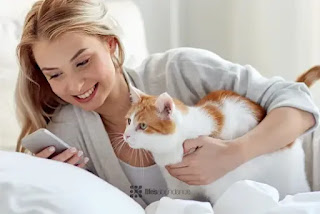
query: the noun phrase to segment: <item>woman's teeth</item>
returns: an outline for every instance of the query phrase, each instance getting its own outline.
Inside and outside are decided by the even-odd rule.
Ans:
[[[77,97],[81,99],[84,99],[90,96],[93,92],[95,88],[95,86],[93,86],[90,90],[83,94],[78,96]]]

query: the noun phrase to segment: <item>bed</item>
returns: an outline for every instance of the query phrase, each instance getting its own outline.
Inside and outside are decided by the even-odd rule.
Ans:
[[[15,48],[18,42],[25,13],[35,0],[11,0],[1,2],[0,13],[0,93],[1,98],[0,111],[0,211],[7,214],[16,213],[69,213],[96,213],[127,213],[136,214],[145,213],[149,214],[180,213],[198,214],[207,213],[229,214],[244,213],[248,214],[287,213],[293,214],[298,213],[320,213],[320,192],[305,193],[287,197],[279,203],[279,197],[276,190],[272,187],[251,181],[242,181],[232,185],[216,204],[213,209],[208,202],[175,200],[165,197],[158,201],[151,204],[144,210],[132,199],[113,186],[84,170],[62,163],[41,159],[27,155],[13,152],[19,131],[19,126],[15,118],[13,95],[18,68],[15,58]],[[116,18],[123,28],[127,59],[125,65],[129,67],[136,67],[148,54],[145,38],[143,21],[139,10],[133,2],[128,0],[108,1],[108,5],[111,10],[112,15]],[[308,157],[307,161],[309,181],[314,191],[320,191],[320,132],[319,130],[311,136],[305,136],[305,150]]]
[[[138,203],[118,189],[89,172],[74,166],[64,163],[46,159],[39,158],[25,154],[20,153],[0,151],[0,207],[1,213],[12,214],[22,213],[26,214],[47,213],[68,214],[72,213],[83,214],[91,213],[100,214],[106,213],[111,214],[140,214],[144,213],[149,214],[166,214],[170,213],[175,214],[248,214],[298,214],[302,213],[307,214],[315,214],[320,212],[320,192],[303,193],[292,196],[288,196],[283,200],[279,202],[279,195],[276,189],[268,185],[247,180],[238,182],[234,184],[226,191],[212,208],[209,202],[202,202],[187,200],[172,199],[164,197],[143,209]]]

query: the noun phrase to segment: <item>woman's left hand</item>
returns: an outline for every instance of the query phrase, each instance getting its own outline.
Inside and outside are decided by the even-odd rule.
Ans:
[[[194,149],[196,149],[195,151],[189,154],[185,155],[180,163],[175,164],[166,166],[167,169],[170,174],[180,180],[190,185],[205,185],[209,184],[223,176],[230,171],[236,168],[241,165],[243,161],[241,151],[239,151],[237,144],[218,139],[213,138],[205,136],[200,137],[195,139],[189,140],[184,141],[184,152],[185,154]]]

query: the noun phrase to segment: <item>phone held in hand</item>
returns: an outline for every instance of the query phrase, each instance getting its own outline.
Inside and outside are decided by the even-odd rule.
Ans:
[[[55,148],[54,156],[61,153],[62,152],[69,148],[70,148],[70,146],[58,137],[52,133],[48,130],[47,129],[41,128],[27,136],[22,139],[22,146],[29,150],[31,152],[35,154],[50,146],[54,146]]]

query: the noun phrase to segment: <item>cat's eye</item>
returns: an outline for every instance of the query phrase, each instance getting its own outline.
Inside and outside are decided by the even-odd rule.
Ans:
[[[132,124],[131,123],[131,119],[129,117],[127,121],[128,125]]]
[[[147,128],[147,124],[143,123],[140,123],[139,126],[140,129],[145,130]]]

